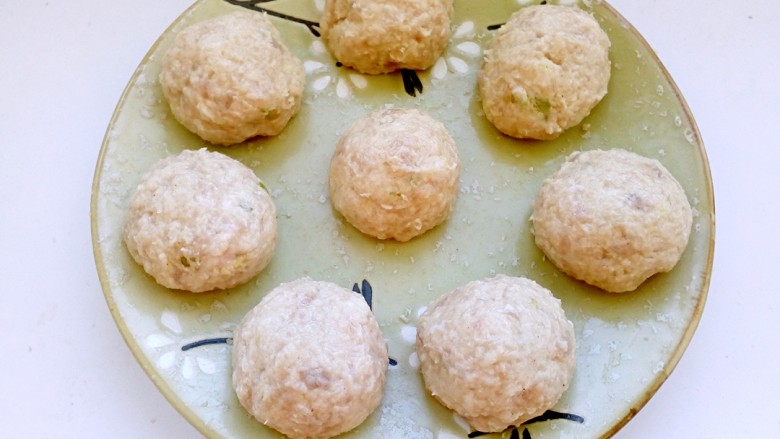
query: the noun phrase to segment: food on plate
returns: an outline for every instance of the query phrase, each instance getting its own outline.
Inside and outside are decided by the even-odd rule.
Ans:
[[[432,66],[447,46],[451,33],[450,27],[453,9],[453,0],[326,0],[323,17],[320,21],[322,33],[331,52],[338,61],[363,73],[372,74],[387,73],[401,69],[423,70]]]
[[[238,11],[193,24],[179,32],[163,58],[159,81],[164,95],[175,118],[188,129],[207,141],[221,145],[237,144],[255,136],[272,136],[280,133],[299,109],[305,82],[303,63],[285,47],[280,34],[265,14],[246,11]]]
[[[262,271],[270,261],[275,251],[277,239],[277,223],[274,202],[256,175],[241,163],[220,153],[202,150],[184,150],[178,155],[162,159],[143,177],[131,197],[124,227],[124,241],[134,260],[159,283],[168,288],[199,292],[228,288],[244,283]]]
[[[329,193],[333,207],[361,232],[382,239],[394,239],[403,243],[444,222],[453,210],[459,189],[460,160],[456,143],[442,123],[421,110],[392,108],[372,112],[349,127],[340,137],[331,161],[329,175]]]
[[[692,225],[692,210],[682,186],[660,162],[622,149],[613,149],[571,153],[557,172],[545,180],[533,204],[532,223],[536,243],[551,262],[568,275],[610,292],[624,292],[634,290],[647,279],[657,273],[670,271],[680,259],[687,245]]]
[[[486,118],[501,132],[512,137],[548,140],[558,137],[563,131],[580,123],[606,94],[610,77],[609,38],[592,15],[575,7],[550,5],[536,5],[521,8],[512,15],[506,24],[499,29],[488,45],[478,79],[478,86]]]
[[[241,405],[260,422],[292,438],[328,438],[351,430],[360,424],[378,407],[383,395],[388,365],[387,346],[374,315],[362,296],[332,283],[303,278],[277,286],[245,315],[235,332],[232,356],[234,388]]]
[[[421,316],[418,323],[416,349],[425,386],[437,400],[463,417],[474,429],[485,432],[498,432],[540,415],[554,406],[568,387],[572,377],[575,364],[575,342],[573,325],[566,317],[560,301],[547,289],[526,278],[499,275],[492,278],[470,282],[436,299]]]

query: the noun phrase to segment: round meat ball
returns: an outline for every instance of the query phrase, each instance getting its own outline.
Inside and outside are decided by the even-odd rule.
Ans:
[[[159,80],[164,95],[175,118],[188,129],[207,141],[221,145],[236,144],[255,136],[272,136],[280,133],[299,109],[305,82],[303,63],[292,54],[284,44],[279,33],[265,14],[246,11],[238,11],[191,25],[178,33],[163,59]]]
[[[560,302],[546,289],[526,278],[499,275],[489,279],[471,282],[440,297],[429,306],[418,322],[416,347],[425,386],[437,400],[463,417],[474,429],[485,432],[498,432],[540,415],[554,406],[570,384],[575,364],[575,342],[573,325],[566,317]]]
[[[558,171],[545,180],[533,204],[532,221],[536,244],[553,264],[570,276],[610,292],[632,291],[654,274],[669,271],[677,264],[687,245],[692,223],[692,210],[682,186],[659,161],[621,149],[572,152]]]
[[[124,241],[134,260],[160,284],[168,288],[199,292],[229,288],[244,283],[262,271],[270,261],[275,251],[277,239],[276,210],[272,199],[257,176],[243,164],[222,154],[201,149],[196,151],[186,150],[175,156],[161,160],[144,176],[131,197],[124,230]]]
[[[260,422],[292,438],[328,438],[356,428],[379,406],[383,395],[388,365],[387,347],[377,322],[362,296],[332,283],[303,278],[277,287],[270,292],[243,318],[234,335],[232,358],[234,388],[241,405]]]
[[[450,27],[453,10],[453,0],[326,0],[324,13],[320,22],[322,33],[330,50],[338,61],[363,73],[372,74],[386,73],[401,69],[423,70],[432,66],[447,46],[451,33]]]
[[[609,38],[592,15],[575,7],[547,5],[536,5],[522,8],[515,12],[506,24],[500,28],[489,44],[478,79],[478,86],[486,118],[501,132],[512,137],[548,140],[558,137],[563,131],[580,123],[606,94],[610,77]]]
[[[426,113],[415,109],[385,109],[371,113],[351,126],[340,138],[330,164],[329,179],[330,197],[333,207],[361,232],[382,239],[394,239],[403,243],[444,222],[453,210],[459,188],[460,161],[456,144],[444,125]]]

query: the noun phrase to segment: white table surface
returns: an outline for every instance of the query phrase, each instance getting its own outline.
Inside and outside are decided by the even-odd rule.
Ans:
[[[0,254],[0,438],[193,438],[201,436],[163,398],[135,361],[116,328],[103,297],[95,269],[90,234],[89,201],[94,168],[106,126],[123,89],[141,59],[160,34],[190,4],[191,0],[73,1],[3,0],[0,4]],[[612,0],[613,4],[649,41],[681,89],[699,125],[712,167],[716,201],[716,253],[709,297],[699,328],[676,370],[646,407],[615,437],[622,438],[780,438],[780,289],[777,284],[780,258],[780,206],[776,198],[780,187],[780,43],[780,2],[774,0],[734,1]]]

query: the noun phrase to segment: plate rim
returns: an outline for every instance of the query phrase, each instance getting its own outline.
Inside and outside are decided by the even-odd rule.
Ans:
[[[144,67],[155,53],[163,41],[163,36],[168,35],[176,27],[195,9],[201,4],[212,0],[196,0],[179,14],[161,33],[140,61],[129,79],[118,100],[106,129],[95,166],[91,190],[90,209],[90,226],[94,259],[102,292],[115,323],[123,339],[136,361],[158,390],[173,407],[178,412],[198,431],[210,439],[220,439],[221,437],[183,401],[154,368],[152,362],[143,354],[140,343],[133,337],[127,324],[122,318],[116,303],[106,269],[103,262],[105,260],[100,244],[97,214],[99,207],[100,182],[108,146],[111,140],[111,135],[122,109],[138,78],[142,75]]]
[[[699,291],[699,296],[687,327],[675,348],[654,381],[647,387],[643,396],[633,405],[629,409],[628,413],[611,428],[600,437],[605,438],[612,437],[634,417],[652,398],[671,375],[687,349],[697,329],[704,311],[711,281],[714,258],[716,231],[716,209],[712,176],[709,160],[701,133],[690,108],[681,91],[668,70],[656,52],[635,26],[631,23],[615,8],[607,0],[599,0],[600,4],[621,21],[643,47],[647,50],[665,78],[669,83],[678,101],[681,105],[694,137],[694,142],[702,159],[702,164],[708,201],[711,207],[707,221],[710,227],[710,237],[705,265],[706,270]]]

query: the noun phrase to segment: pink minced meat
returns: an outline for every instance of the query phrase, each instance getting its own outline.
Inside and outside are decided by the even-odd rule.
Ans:
[[[393,108],[372,112],[354,124],[340,137],[331,161],[329,175],[329,191],[332,204],[351,224],[364,233],[382,239],[393,239],[403,242],[418,236],[445,221],[453,210],[459,189],[460,161],[457,146],[445,126],[422,110]]]
[[[267,294],[242,320],[235,333],[232,356],[234,389],[242,406],[260,422],[294,439],[305,438],[324,439],[349,431],[361,424],[380,404],[387,378],[388,358],[387,346],[374,315],[361,295],[332,283],[304,278],[280,285]]]
[[[532,222],[536,243],[551,262],[568,275],[609,292],[620,293],[634,290],[647,279],[657,273],[671,271],[680,259],[688,243],[693,219],[692,210],[682,186],[660,162],[623,149],[573,152],[555,173],[545,180],[533,204]]]
[[[161,160],[144,176],[131,197],[124,229],[124,240],[131,255],[157,282],[168,288],[199,292],[228,288],[244,283],[262,271],[270,261],[276,249],[277,233],[276,210],[272,199],[254,172],[241,163],[222,154],[201,149],[196,151],[186,150],[175,156]]]
[[[570,383],[575,365],[575,343],[573,325],[566,317],[558,299],[548,290],[526,278],[499,275],[492,278],[468,283],[440,297],[431,304],[420,318],[417,327],[417,351],[425,386],[437,400],[463,417],[474,429],[485,432],[498,432],[542,414],[555,405]]]
[[[305,83],[304,65],[285,45],[280,34],[266,15],[255,12],[238,11],[193,24],[179,32],[163,58],[159,81],[164,95],[175,118],[188,129],[207,141],[221,145],[235,144],[255,136],[272,136],[280,133],[299,110]]]

